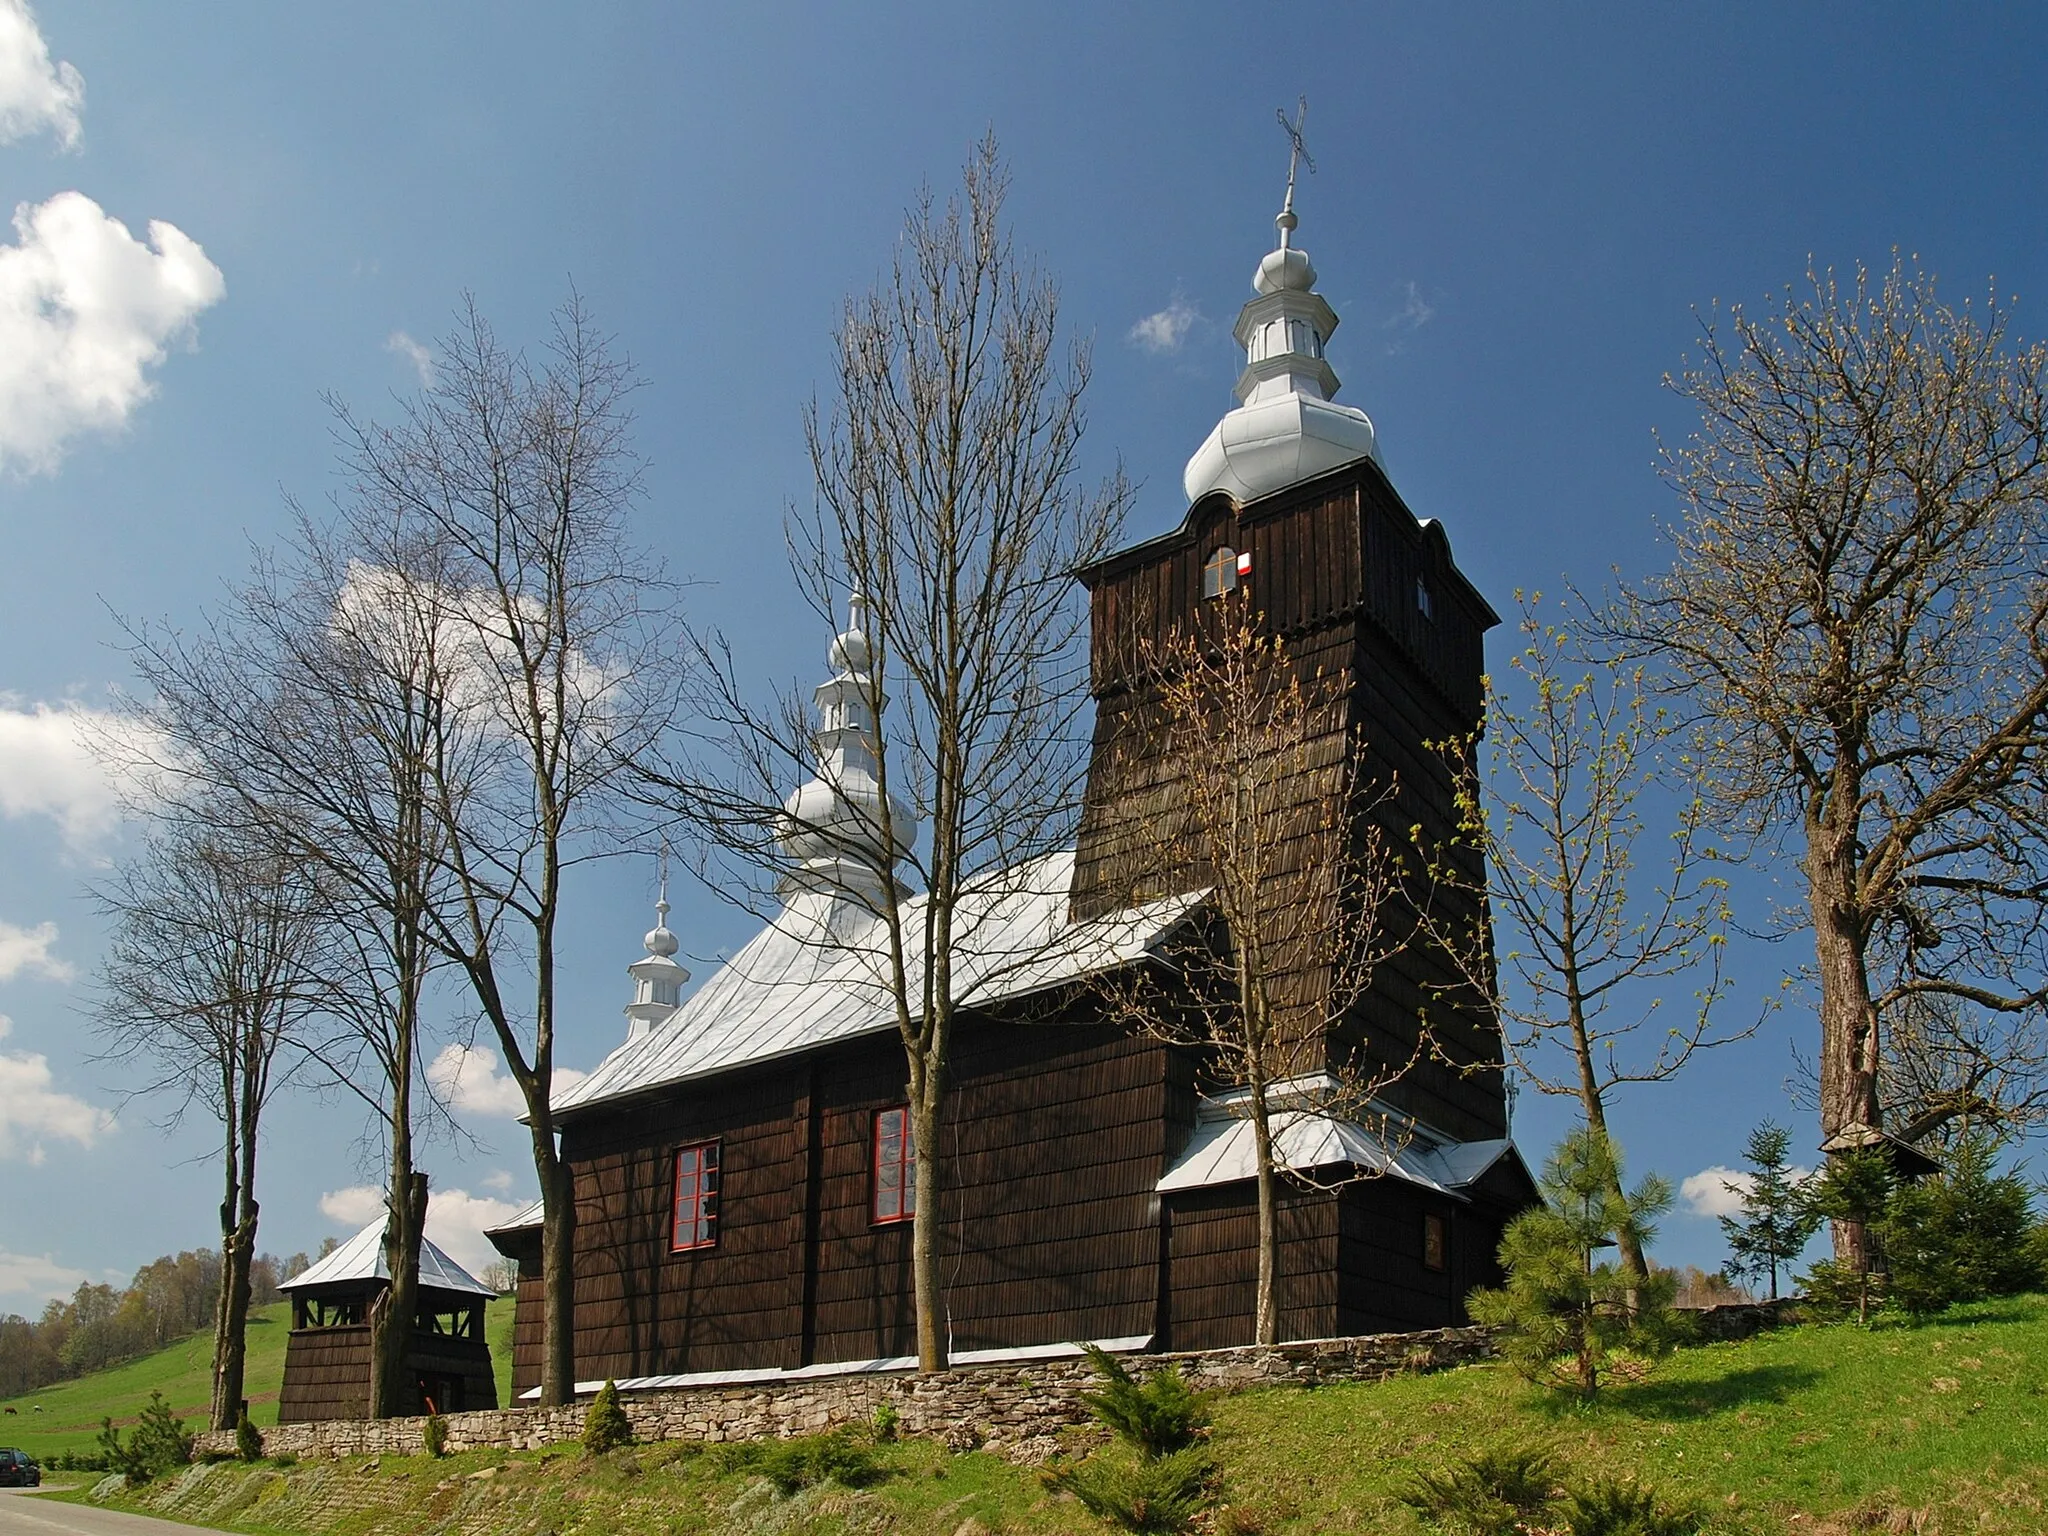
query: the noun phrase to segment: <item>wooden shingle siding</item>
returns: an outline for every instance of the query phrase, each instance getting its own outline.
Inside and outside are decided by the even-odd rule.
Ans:
[[[1175,1195],[1169,1203],[1167,1260],[1170,1288],[1165,1347],[1176,1350],[1216,1348],[1251,1343],[1254,1337],[1257,1267],[1255,1187],[1248,1181]],[[1337,1198],[1329,1193],[1287,1188],[1279,1204],[1279,1295],[1283,1338],[1325,1338],[1337,1332]]]
[[[278,1407],[278,1423],[364,1418],[369,1410],[370,1328],[367,1324],[293,1330],[289,1337]],[[462,1340],[415,1332],[408,1349],[408,1370],[460,1379],[461,1411],[498,1407],[495,1380],[487,1345],[482,1340]],[[423,1411],[415,1396],[399,1404],[399,1412],[409,1414]]]
[[[1365,783],[1399,790],[1373,813],[1386,842],[1415,862],[1410,829],[1419,827],[1430,849],[1443,848],[1455,831],[1454,771],[1443,746],[1479,727],[1484,631],[1497,619],[1454,567],[1442,530],[1416,521],[1376,465],[1362,461],[1237,509],[1219,493],[1194,506],[1180,531],[1103,561],[1083,574],[1092,594],[1091,686],[1096,706],[1089,784],[1077,851],[1072,904],[1076,917],[1096,916],[1141,898],[1205,884],[1202,870],[1163,868],[1159,832],[1182,816],[1180,773],[1167,751],[1164,711],[1141,666],[1149,647],[1215,628],[1224,607],[1201,598],[1200,569],[1210,550],[1223,543],[1252,555],[1249,594],[1261,627],[1286,639],[1293,672],[1328,699],[1318,752],[1325,763],[1359,751]],[[1330,1057],[1389,1069],[1409,1062],[1425,1015],[1436,1047],[1389,1091],[1388,1099],[1456,1138],[1501,1136],[1506,1121],[1497,1025],[1484,1001],[1465,992],[1446,956],[1414,942],[1381,966],[1372,991],[1330,1039]],[[1278,906],[1315,900],[1347,857],[1334,817],[1308,815],[1291,847],[1282,847],[1271,899]],[[1432,917],[1459,928],[1484,927],[1485,913],[1467,899],[1436,894]],[[1303,1008],[1327,993],[1327,978],[1304,972],[1279,984]],[[1331,792],[1313,766],[1300,782],[1297,804]],[[1417,607],[1417,578],[1430,587],[1432,617]],[[1484,876],[1470,854],[1459,856],[1468,883]]]
[[[832,1046],[797,1064],[771,1064],[566,1127],[563,1152],[577,1172],[576,1347],[581,1380],[865,1359],[914,1353],[910,1224],[872,1221],[870,1166],[874,1112],[904,1100],[902,1047],[890,1036]],[[940,1252],[955,1349],[983,1348],[1150,1334],[1158,1304],[1158,1209],[1153,1187],[1169,1159],[1166,1049],[1102,1024],[1052,1021],[1026,1024],[964,1021],[956,1040],[942,1157]],[[720,1230],[716,1249],[669,1254],[666,1221],[675,1145],[717,1137],[722,1144]],[[1192,1120],[1192,1099],[1183,1085],[1177,1104]]]

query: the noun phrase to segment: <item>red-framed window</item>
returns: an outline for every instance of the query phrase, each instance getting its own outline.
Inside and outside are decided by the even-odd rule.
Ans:
[[[675,1155],[675,1178],[672,1211],[672,1251],[679,1252],[716,1246],[720,1176],[720,1143],[715,1140],[681,1147]]]
[[[916,1205],[914,1135],[906,1105],[878,1111],[874,1116],[872,1158],[872,1216],[877,1223],[906,1221],[914,1218]]]

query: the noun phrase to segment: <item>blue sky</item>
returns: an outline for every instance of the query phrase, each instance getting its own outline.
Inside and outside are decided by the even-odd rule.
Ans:
[[[114,614],[191,622],[283,523],[286,493],[317,503],[335,483],[326,391],[374,414],[418,381],[412,345],[429,346],[465,289],[509,338],[534,338],[572,280],[645,371],[638,442],[652,464],[639,533],[688,579],[693,618],[724,627],[763,679],[813,678],[826,638],[799,605],[782,561],[782,509],[806,492],[799,410],[824,377],[837,306],[878,272],[919,183],[948,188],[972,139],[992,125],[1012,163],[1014,228],[1063,284],[1066,322],[1096,340],[1088,457],[1140,481],[1134,538],[1179,519],[1181,466],[1225,407],[1239,363],[1228,330],[1271,233],[1286,157],[1273,109],[1306,92],[1317,173],[1302,182],[1300,235],[1343,322],[1329,350],[1348,399],[1373,415],[1391,475],[1416,513],[1443,521],[1466,573],[1505,611],[1515,591],[1651,570],[1670,500],[1654,474],[1653,430],[1685,427],[1661,380],[1693,343],[1695,305],[1760,300],[1807,269],[1915,253],[1955,291],[2016,294],[2021,332],[2045,329],[2048,13],[2026,7],[1088,5],[832,7],[581,4],[141,6],[116,0],[0,0],[0,204],[21,206],[0,247],[0,1040],[0,1312],[212,1238],[217,1191],[200,1126],[161,1130],[161,1106],[123,1100],[121,1070],[95,1061],[83,1009],[103,935],[80,886],[124,845],[104,786],[70,745],[74,724],[127,675]],[[1790,1044],[1812,1028],[1802,999],[1752,1040],[1617,1106],[1633,1165],[1674,1178],[1736,1160],[1745,1129],[1783,1105]],[[295,1100],[266,1147],[263,1246],[286,1253],[368,1217],[356,1188],[376,1178],[348,1104]],[[617,1039],[653,872],[617,864],[581,876],[566,929],[567,1060],[588,1067]],[[480,1095],[464,1117],[482,1144],[429,1151],[449,1234],[529,1192],[516,1127]],[[689,954],[705,958],[745,937],[742,915],[686,889],[673,919]],[[1681,1211],[1668,1222],[1661,1256],[1713,1266],[1722,1252],[1713,1222]],[[1801,960],[1797,945],[1743,944],[1735,963],[1751,997]],[[1563,1109],[1523,1096],[1519,1135],[1539,1150],[1564,1126]],[[1768,921],[1769,869],[1744,884],[1748,920]]]

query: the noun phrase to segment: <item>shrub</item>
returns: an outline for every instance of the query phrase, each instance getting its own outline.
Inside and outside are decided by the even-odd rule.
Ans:
[[[108,1470],[122,1473],[131,1485],[138,1485],[190,1462],[193,1437],[185,1432],[182,1420],[175,1416],[159,1391],[152,1391],[149,1404],[144,1407],[125,1445],[110,1418],[103,1418],[97,1442]]]
[[[422,1430],[423,1450],[428,1457],[439,1459],[445,1454],[448,1429],[445,1418],[437,1413],[427,1417]],[[588,1436],[588,1426],[586,1422],[586,1441]]]
[[[1628,1481],[1598,1480],[1566,1494],[1563,1509],[1565,1530],[1572,1536],[1697,1536],[1704,1524],[1704,1515],[1694,1507],[1667,1505],[1650,1488]]]
[[[1515,1536],[1539,1524],[1558,1494],[1556,1469],[1548,1453],[1530,1448],[1483,1452],[1464,1459],[1442,1474],[1423,1473],[1398,1497],[1430,1522],[1470,1536]]]
[[[254,1462],[263,1458],[264,1451],[263,1437],[250,1420],[248,1412],[244,1409],[239,1413],[235,1433],[235,1455],[244,1462]]]
[[[607,1379],[597,1394],[587,1413],[582,1438],[584,1453],[594,1456],[602,1455],[633,1443],[633,1430],[629,1419],[619,1402],[615,1381]]]
[[[896,1439],[900,1431],[901,1416],[894,1403],[886,1399],[877,1404],[872,1413],[869,1427],[874,1439],[879,1443],[887,1443]]]
[[[1091,1512],[1122,1530],[1144,1536],[1173,1536],[1188,1531],[1213,1495],[1214,1467],[1206,1453],[1193,1447],[1154,1457],[1139,1455],[1128,1457],[1091,1456],[1079,1464],[1050,1471],[1043,1476],[1047,1487],[1072,1494]]]
[[[1119,1360],[1091,1343],[1083,1347],[1090,1362],[1105,1381],[1101,1392],[1082,1394],[1082,1400],[1096,1418],[1142,1456],[1153,1460],[1182,1450],[1195,1443],[1209,1422],[1203,1398],[1189,1387],[1176,1366],[1164,1367],[1140,1385]]]
[[[830,1482],[857,1489],[879,1480],[884,1474],[869,1451],[843,1430],[773,1441],[744,1442],[724,1447],[718,1457],[721,1471],[753,1473],[768,1480],[785,1497],[808,1487]]]
[[[1474,1321],[1500,1328],[1503,1357],[1529,1380],[1588,1400],[1596,1395],[1603,1370],[1617,1351],[1652,1357],[1669,1351],[1675,1330],[1670,1308],[1676,1278],[1667,1270],[1635,1282],[1612,1263],[1592,1258],[1626,1228],[1647,1241],[1653,1218],[1669,1205],[1670,1191],[1661,1179],[1645,1179],[1632,1194],[1615,1195],[1621,1177],[1618,1156],[1607,1137],[1583,1128],[1567,1137],[1548,1161],[1542,1182],[1547,1204],[1519,1214],[1505,1230],[1498,1255],[1508,1278],[1505,1287],[1472,1291],[1468,1305]]]
[[[1879,1224],[1892,1299],[1911,1315],[1924,1316],[1960,1302],[2027,1292],[2042,1284],[2043,1272],[2029,1239],[2034,1221],[2027,1187],[2017,1176],[1994,1174],[1995,1146],[1988,1137],[1976,1133],[1958,1139],[1945,1171],[1893,1190]]]

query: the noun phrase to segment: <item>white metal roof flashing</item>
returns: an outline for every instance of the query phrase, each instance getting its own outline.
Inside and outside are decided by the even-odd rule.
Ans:
[[[571,1111],[838,1041],[896,1028],[882,918],[828,892],[795,893],[774,920],[727,961],[665,1022],[614,1050],[589,1076],[556,1095],[555,1111]],[[1074,852],[1065,850],[988,875],[956,908],[956,985],[961,1006],[988,1007],[1141,961],[1201,903],[1207,892],[1181,894],[1075,924],[1067,916]],[[906,899],[902,921],[913,931],[920,923],[922,895]]]
[[[913,1372],[919,1363],[914,1355],[817,1364],[796,1369],[760,1368],[696,1372],[617,1379],[613,1385],[620,1391],[646,1391],[795,1382],[850,1375]],[[954,1352],[949,1365],[956,1367],[1080,1357],[1085,1347],[1072,1342]],[[1150,1347],[1152,1334],[1091,1341],[1110,1354],[1135,1353]],[[574,1391],[580,1395],[596,1394],[604,1384],[601,1380],[577,1381]],[[537,1386],[521,1394],[522,1400],[537,1400],[541,1391]]]
[[[305,1270],[280,1284],[279,1290],[311,1289],[329,1284],[389,1279],[389,1271],[383,1247],[384,1221],[380,1218]],[[475,1279],[433,1243],[422,1238],[419,1259],[418,1283],[424,1288],[490,1297],[498,1294]]]

